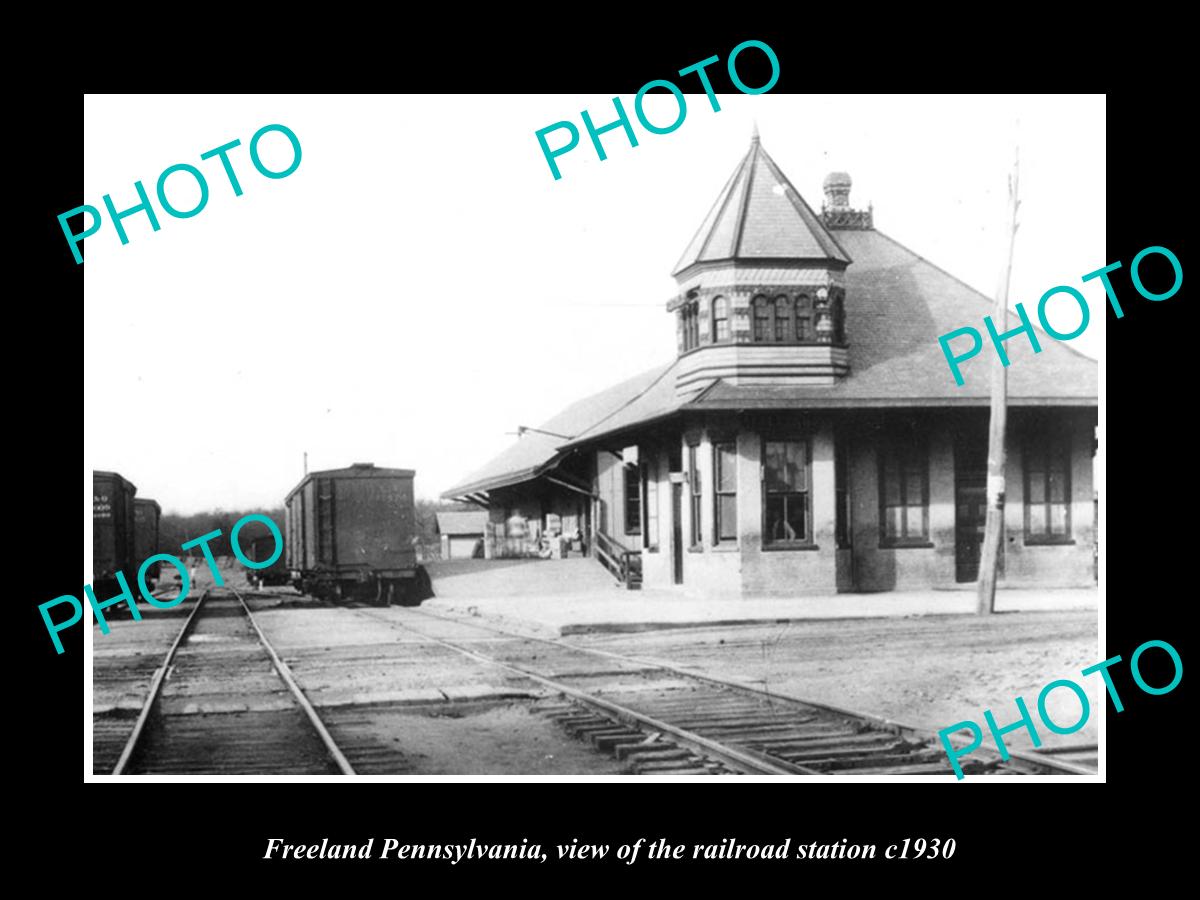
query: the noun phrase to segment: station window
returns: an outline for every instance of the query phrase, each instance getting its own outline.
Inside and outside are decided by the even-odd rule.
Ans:
[[[651,552],[657,551],[659,543],[658,524],[658,493],[657,474],[658,466],[656,458],[641,464],[643,489],[642,502],[644,521],[644,542],[645,549]]]
[[[811,300],[806,294],[800,294],[797,298],[795,306],[795,339],[800,342],[807,342],[813,339],[813,333],[811,329]]]
[[[792,318],[791,299],[785,296],[780,296],[775,299],[774,310],[774,338],[776,342],[786,342],[792,340]]]
[[[811,545],[809,471],[809,442],[805,440],[766,440],[763,444],[764,546]]]
[[[698,309],[696,303],[689,303],[681,308],[681,316],[683,343],[684,352],[694,349],[698,344]]]
[[[928,545],[928,461],[926,448],[923,441],[914,434],[894,438],[884,443],[880,452],[880,509],[882,546]]]
[[[712,327],[713,341],[717,343],[728,342],[731,337],[729,319],[729,304],[727,298],[718,295],[713,302],[713,314]]]
[[[764,343],[828,343],[832,334],[835,340],[842,342],[841,302],[824,297],[814,298],[807,294],[802,293],[793,297],[789,295],[779,295],[773,298],[762,295],[754,297],[751,304],[753,342]]]
[[[699,290],[694,289],[688,292],[687,301],[680,309],[680,319],[684,352],[698,348],[700,341],[700,330],[699,326],[700,314]]]
[[[630,463],[622,465],[623,475],[624,509],[624,531],[626,535],[639,535],[641,531],[641,492],[638,467],[634,464]]]
[[[772,304],[766,297],[756,297],[753,302],[753,337],[755,342],[763,342],[770,341],[772,336]]]
[[[735,442],[716,443],[713,448],[714,466],[714,509],[715,513],[714,534],[714,543],[737,542],[737,455]]]
[[[1058,543],[1071,541],[1070,500],[1070,438],[1063,433],[1043,432],[1027,437],[1024,447],[1025,491],[1025,525],[1026,543]]]

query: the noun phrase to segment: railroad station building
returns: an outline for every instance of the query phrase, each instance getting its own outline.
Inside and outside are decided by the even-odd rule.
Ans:
[[[850,176],[834,172],[824,180],[825,201],[819,214],[808,205],[755,137],[673,270],[679,292],[665,306],[678,327],[674,360],[577,403],[536,429],[443,496],[475,502],[488,510],[485,556],[532,555],[547,536],[577,533],[579,546],[626,584],[698,592],[792,596],[947,587],[977,580],[985,510],[989,385],[983,362],[957,387],[936,337],[979,320],[992,311],[992,300],[874,228],[872,210],[852,207]],[[1095,518],[1093,472],[1098,396],[1097,364],[1043,333],[1036,356],[1025,337],[1010,340],[1005,519],[1000,582],[1001,586],[1087,586],[1094,583]]]

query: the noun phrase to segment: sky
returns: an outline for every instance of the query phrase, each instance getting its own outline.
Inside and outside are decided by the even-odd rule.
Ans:
[[[515,440],[517,425],[536,426],[578,399],[674,358],[674,322],[664,305],[676,292],[671,270],[749,145],[752,130],[812,208],[821,208],[823,176],[834,169],[851,173],[851,206],[873,204],[876,227],[986,294],[993,295],[1006,251],[1007,178],[1019,144],[1021,205],[1010,298],[1034,313],[1041,294],[1057,284],[1077,287],[1089,301],[1092,323],[1070,346],[1096,359],[1104,353],[1105,295],[1098,281],[1080,282],[1105,260],[1105,104],[1103,96],[720,95],[717,113],[702,94],[687,95],[687,116],[672,134],[651,135],[634,120],[639,146],[631,147],[620,128],[602,136],[609,159],[599,161],[580,122],[585,108],[598,126],[615,118],[611,95],[229,96],[86,96],[84,202],[102,209],[106,193],[119,211],[137,204],[134,182],[141,179],[161,221],[156,233],[141,212],[123,220],[130,242],[122,246],[109,218],[85,243],[85,468],[119,471],[171,513],[278,506],[305,471],[362,462],[416,470],[416,495],[435,498]],[[153,194],[160,172],[179,162],[199,167],[209,184],[209,204],[191,219],[166,216]],[[287,178],[266,179],[252,167],[247,147],[258,128],[278,122],[292,129],[303,148],[300,166]],[[557,159],[563,178],[553,179],[534,132],[561,120],[573,120],[582,133],[580,146]],[[293,158],[286,138],[272,132],[259,145],[264,165],[281,171]],[[242,144],[229,153],[244,194],[235,197],[218,160],[199,155],[237,138]],[[166,184],[175,207],[192,208],[200,194],[191,176],[176,173]],[[652,122],[667,124],[678,115],[673,97],[649,95],[645,110]],[[1062,303],[1049,319],[1062,332],[1074,331],[1080,312]]]

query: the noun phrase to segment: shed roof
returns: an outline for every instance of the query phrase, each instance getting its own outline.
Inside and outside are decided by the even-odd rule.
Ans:
[[[559,450],[568,440],[596,426],[617,412],[662,376],[669,366],[659,366],[574,403],[539,426],[539,431],[528,430],[514,443],[461,482],[443,493],[443,497],[457,497],[518,483],[533,478],[557,464],[561,458]]]

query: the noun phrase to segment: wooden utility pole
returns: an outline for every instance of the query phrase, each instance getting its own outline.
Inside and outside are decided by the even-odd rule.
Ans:
[[[986,518],[978,585],[977,614],[985,615],[994,613],[996,584],[1004,526],[1005,484],[1005,451],[1007,392],[1007,370],[997,353],[992,358]],[[1007,332],[1007,308],[1014,247],[1017,228],[1019,161],[1019,152],[1009,179],[1009,239],[1007,259],[996,294],[993,320],[1000,334]]]

